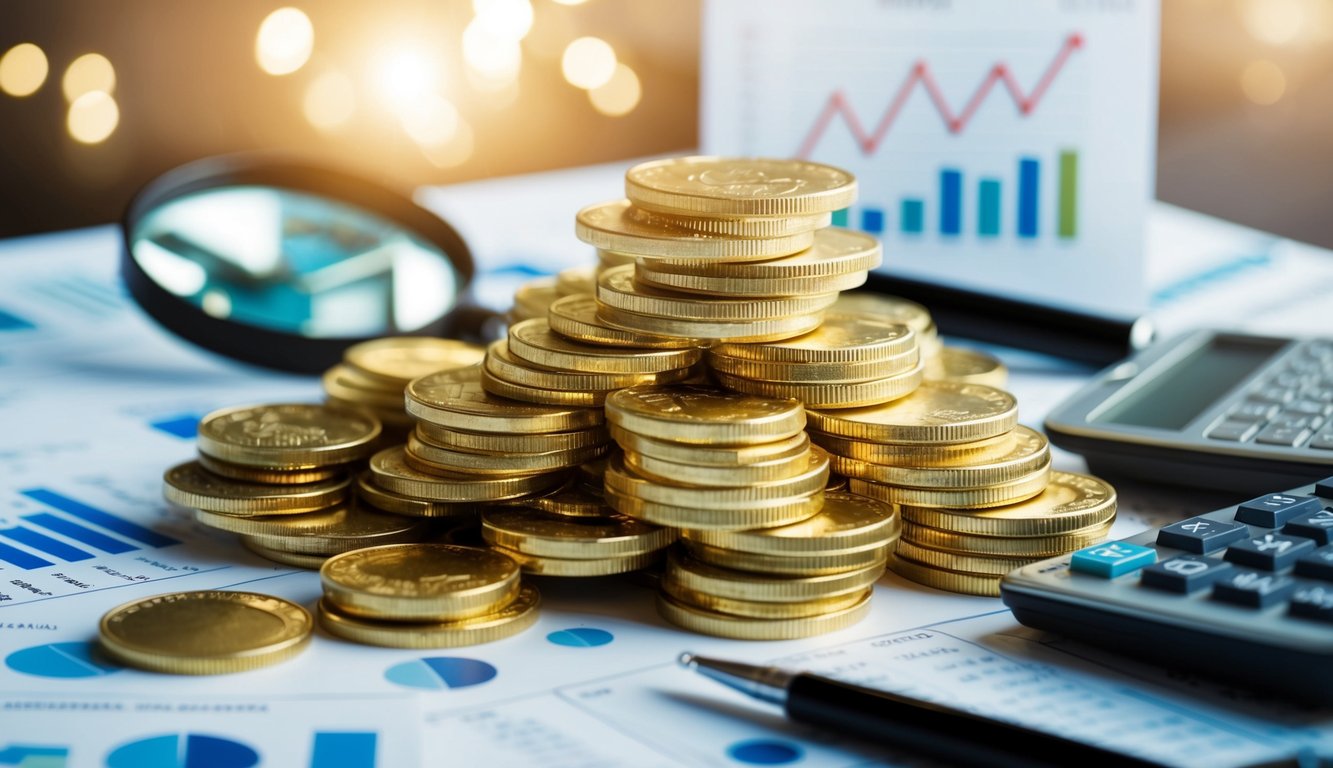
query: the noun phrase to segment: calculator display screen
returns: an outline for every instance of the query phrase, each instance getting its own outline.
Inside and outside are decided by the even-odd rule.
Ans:
[[[1097,422],[1180,430],[1273,356],[1286,343],[1280,340],[1215,337],[1165,370],[1148,372],[1141,386],[1127,388],[1127,393],[1091,420]]]

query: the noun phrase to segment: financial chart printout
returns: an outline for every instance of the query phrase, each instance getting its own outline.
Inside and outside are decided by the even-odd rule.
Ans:
[[[706,5],[703,32],[701,145],[706,153],[808,158],[853,170],[861,183],[857,204],[835,214],[834,223],[876,234],[885,244],[885,269],[891,273],[1115,315],[1134,313],[1144,307],[1143,224],[1152,191],[1157,88],[1157,3],[1150,0],[849,0],[830,5],[788,0],[716,0]]]

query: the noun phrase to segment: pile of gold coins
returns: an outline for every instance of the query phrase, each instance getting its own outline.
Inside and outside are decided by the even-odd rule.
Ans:
[[[520,564],[524,572],[538,575],[568,577],[595,577],[636,571],[660,563],[665,550],[679,535],[675,529],[648,523],[618,514],[598,501],[583,513],[570,514],[570,508],[547,512],[551,507],[517,505],[495,506],[483,510],[481,517],[481,535],[486,543]]]

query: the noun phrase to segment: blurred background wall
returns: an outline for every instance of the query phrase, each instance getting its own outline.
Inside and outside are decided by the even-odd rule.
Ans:
[[[281,11],[281,0],[230,0],[224,4],[166,0],[0,0],[0,237],[114,221],[135,189],[165,170],[200,156],[252,149],[292,150],[405,188],[689,149],[698,139],[699,0],[397,0],[373,3],[321,0]],[[1163,0],[1158,195],[1164,200],[1321,245],[1333,246],[1333,150],[1333,0]]]

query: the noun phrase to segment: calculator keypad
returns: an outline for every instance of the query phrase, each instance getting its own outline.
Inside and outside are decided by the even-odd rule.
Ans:
[[[1301,345],[1248,392],[1243,400],[1226,411],[1222,419],[1205,433],[1209,439],[1232,442],[1251,442],[1263,445],[1333,451],[1333,361],[1333,356],[1321,342],[1308,342]]]
[[[1246,537],[1250,531],[1246,525],[1201,517],[1194,517],[1159,529],[1156,543],[1161,546],[1184,550],[1198,554],[1207,554],[1221,549],[1231,543]]]
[[[1277,571],[1292,567],[1299,558],[1315,549],[1315,543],[1308,539],[1273,533],[1265,533],[1258,537],[1242,539],[1228,547],[1224,556],[1227,561],[1268,571]]]
[[[1268,608],[1285,600],[1297,587],[1295,580],[1287,576],[1242,568],[1238,568],[1221,578],[1215,583],[1212,596],[1216,600],[1257,609]]]

